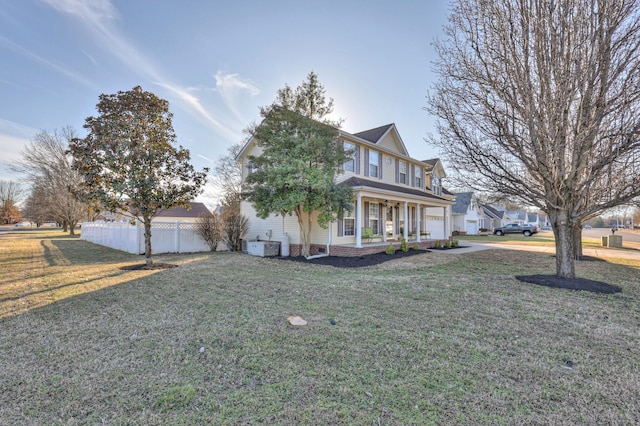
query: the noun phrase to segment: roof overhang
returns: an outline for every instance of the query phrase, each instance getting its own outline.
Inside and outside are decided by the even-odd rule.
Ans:
[[[364,193],[368,195],[388,200],[397,201],[407,201],[419,203],[432,206],[446,206],[453,205],[455,202],[442,197],[432,195],[416,189],[406,188],[400,186],[354,177],[352,177],[339,184],[351,187],[354,191]]]

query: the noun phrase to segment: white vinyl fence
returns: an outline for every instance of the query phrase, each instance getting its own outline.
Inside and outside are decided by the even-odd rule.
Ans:
[[[81,239],[97,244],[134,254],[145,254],[144,228],[141,222],[135,225],[125,222],[83,222],[81,226]],[[168,253],[188,253],[210,251],[209,245],[197,234],[197,224],[180,222],[153,222],[151,229],[151,242],[153,254]]]

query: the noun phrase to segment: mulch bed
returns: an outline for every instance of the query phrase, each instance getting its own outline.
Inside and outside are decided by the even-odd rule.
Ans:
[[[295,257],[276,257],[276,259],[301,262],[309,264],[333,266],[340,268],[354,268],[372,266],[391,260],[396,259],[413,256],[419,254],[427,253],[431,250],[411,250],[405,252],[398,250],[394,255],[387,255],[385,252],[355,257],[348,257],[330,256],[307,260],[306,258],[301,256]]]
[[[613,285],[598,281],[582,278],[566,278],[553,275],[530,275],[526,276],[516,276],[517,280],[546,287],[559,288],[580,291],[586,291],[595,293],[610,294],[621,292],[621,288]]]

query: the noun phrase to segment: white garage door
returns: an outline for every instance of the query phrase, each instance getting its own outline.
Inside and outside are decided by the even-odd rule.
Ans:
[[[478,233],[478,226],[477,221],[467,221],[465,225],[465,228],[467,235],[477,235]]]

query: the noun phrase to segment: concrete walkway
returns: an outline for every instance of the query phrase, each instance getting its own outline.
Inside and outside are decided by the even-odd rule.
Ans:
[[[472,242],[461,240],[460,244],[465,247],[452,250],[433,250],[434,253],[461,254],[485,250],[501,249],[504,250],[517,250],[544,253],[555,254],[555,247],[551,246],[526,245],[484,242]],[[633,259],[640,260],[640,250],[634,249],[615,249],[603,247],[601,248],[583,248],[583,255],[601,258],[610,258]]]

